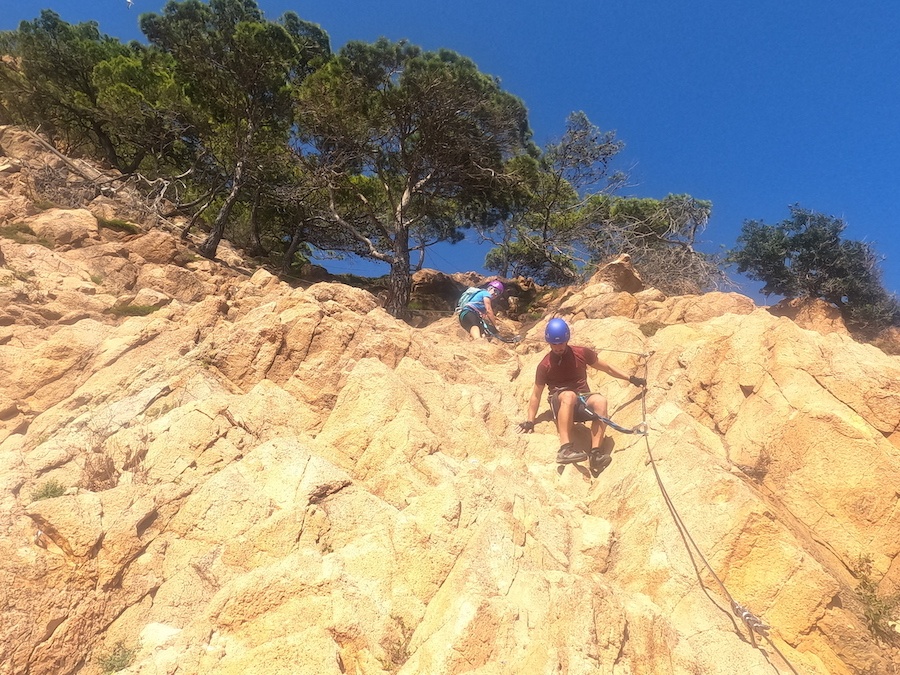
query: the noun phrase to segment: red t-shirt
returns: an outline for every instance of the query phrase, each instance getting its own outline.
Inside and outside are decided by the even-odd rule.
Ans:
[[[593,365],[597,363],[597,353],[588,347],[571,346],[561,355],[556,355],[551,351],[541,361],[536,369],[535,383],[542,386],[548,386],[551,391],[558,389],[570,389],[580,393],[590,392],[587,381],[587,365]]]

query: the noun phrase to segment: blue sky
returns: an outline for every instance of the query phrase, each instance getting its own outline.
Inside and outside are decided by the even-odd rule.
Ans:
[[[659,198],[673,192],[713,201],[712,219],[703,236],[705,250],[733,246],[745,219],[758,219],[773,224],[785,219],[791,204],[843,218],[848,226],[844,237],[870,242],[885,258],[882,267],[886,288],[900,293],[900,214],[892,201],[900,187],[900,1],[853,2],[830,0],[758,0],[752,3],[726,3],[719,0],[564,1],[454,0],[306,1],[258,0],[268,19],[276,19],[287,9],[325,28],[336,50],[349,40],[406,39],[427,49],[449,48],[473,59],[482,71],[500,78],[503,88],[524,99],[536,141],[542,145],[562,134],[567,114],[582,109],[601,130],[614,130],[625,146],[617,167],[630,171],[630,186],[620,194]],[[100,0],[77,2],[70,0],[0,0],[0,29],[11,29],[49,7],[70,23],[96,19],[102,32],[121,39],[143,39],[136,24],[140,13],[162,11],[163,0]],[[484,251],[471,244],[439,248],[425,264],[446,271],[481,270]],[[387,269],[339,261],[325,265],[335,272],[386,273]],[[742,291],[754,297],[762,284],[742,280]]]

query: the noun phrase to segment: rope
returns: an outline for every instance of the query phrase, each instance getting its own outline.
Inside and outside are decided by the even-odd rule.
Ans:
[[[640,357],[647,358],[651,356],[653,352],[648,353],[644,352],[631,351],[625,350],[620,350],[608,348],[594,348],[594,351],[603,351],[636,355]]]
[[[518,335],[510,337],[503,336],[496,328],[487,321],[482,318],[481,321],[481,325],[484,332],[494,338],[506,343],[518,343],[522,338]]]
[[[729,602],[733,614],[739,618],[748,629],[751,642],[754,648],[759,649],[755,636],[758,635],[764,639],[779,656],[794,675],[799,675],[796,669],[774,643],[768,634],[772,628],[735,600],[729,592],[691,536],[686,526],[682,520],[664,485],[653,455],[648,435],[644,433],[646,449],[658,486],[686,548],[701,587],[710,599],[695,558],[695,553],[705,566]],[[641,392],[642,425],[647,428],[646,388]],[[648,361],[652,353],[640,355],[645,358],[643,365],[645,379],[647,378]]]
[[[610,418],[599,415],[585,405],[579,408],[593,420],[601,422],[621,433],[628,434],[634,434],[645,436],[648,434],[646,422],[642,422],[631,428],[624,427],[614,422]],[[583,395],[585,398],[591,396],[593,392]]]
[[[626,428],[619,425],[614,422],[609,418],[597,415],[592,415],[592,417],[621,433],[628,434],[634,434],[644,436],[648,433],[646,425],[647,424],[641,423],[632,428]]]

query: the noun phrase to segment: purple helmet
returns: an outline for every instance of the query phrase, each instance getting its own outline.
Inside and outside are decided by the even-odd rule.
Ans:
[[[499,295],[504,293],[505,289],[504,285],[499,281],[494,280],[488,283],[486,287],[495,289]]]

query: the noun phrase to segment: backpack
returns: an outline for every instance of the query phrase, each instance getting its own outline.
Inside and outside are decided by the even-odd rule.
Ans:
[[[468,287],[462,294],[457,304],[455,312],[459,314],[478,292],[482,291],[483,289],[476,287]]]

